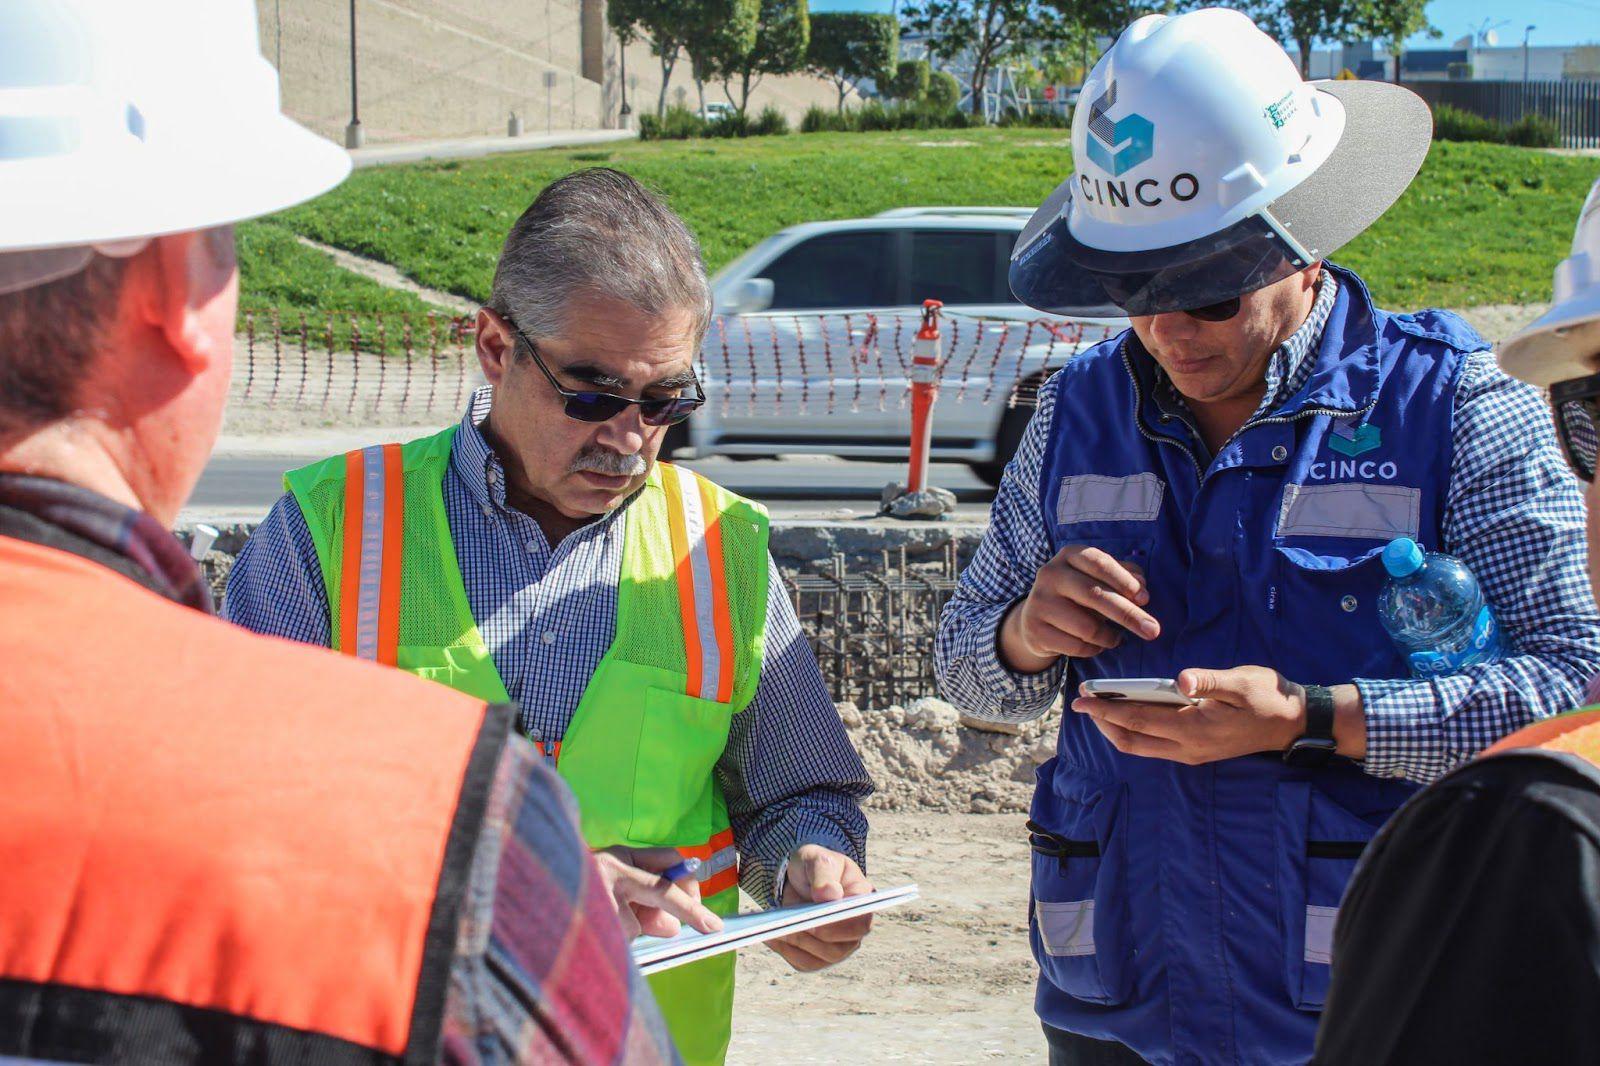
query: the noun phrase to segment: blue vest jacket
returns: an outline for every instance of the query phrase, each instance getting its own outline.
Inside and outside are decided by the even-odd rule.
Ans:
[[[1379,624],[1376,601],[1386,578],[1378,553],[1391,538],[1406,535],[1437,551],[1451,467],[1451,422],[1463,355],[1488,345],[1449,313],[1390,314],[1376,310],[1358,277],[1332,266],[1341,286],[1308,382],[1273,411],[1254,417],[1206,466],[1181,418],[1161,411],[1152,398],[1152,363],[1129,332],[1078,357],[1056,376],[1055,426],[1045,453],[1040,491],[1052,548],[1089,543],[1143,566],[1162,633],[1152,642],[1129,635],[1117,649],[1070,665],[1068,693],[1084,678],[1173,676],[1186,667],[1268,666],[1296,682],[1328,684],[1408,676],[1408,665]],[[1333,917],[1362,845],[1414,790],[1409,784],[1370,777],[1348,761],[1317,771],[1289,768],[1273,753],[1194,767],[1118,753],[1087,718],[1066,712],[1055,758],[1040,768],[1031,818],[1051,836],[1035,836],[1029,937],[1040,968],[1037,1011],[1053,1027],[1123,1043],[1158,1063],[1301,1063],[1308,1059],[1327,984]]]

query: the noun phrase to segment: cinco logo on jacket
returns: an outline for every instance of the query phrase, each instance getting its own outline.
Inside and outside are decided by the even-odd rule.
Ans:
[[[1393,481],[1399,476],[1398,465],[1392,460],[1380,460],[1376,458],[1358,458],[1381,447],[1381,431],[1378,426],[1370,424],[1357,425],[1354,418],[1337,420],[1327,440],[1328,450],[1335,454],[1330,459],[1312,461],[1307,472],[1307,481],[1323,481],[1335,479],[1357,479],[1365,481]]]
[[[1353,458],[1364,454],[1381,446],[1381,432],[1379,426],[1369,423],[1356,426],[1352,420],[1342,419],[1336,421],[1327,442],[1330,450],[1338,454]]]

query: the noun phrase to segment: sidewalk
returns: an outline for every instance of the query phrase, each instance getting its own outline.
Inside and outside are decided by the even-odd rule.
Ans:
[[[631,130],[568,130],[549,133],[529,134],[520,137],[492,136],[456,139],[401,142],[375,145],[354,150],[350,154],[356,168],[417,162],[430,159],[438,160],[476,158],[496,154],[554,148],[582,147],[636,139],[637,133]]]

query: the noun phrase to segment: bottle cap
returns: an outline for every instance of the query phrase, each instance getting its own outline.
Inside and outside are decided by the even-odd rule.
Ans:
[[[1408,538],[1397,538],[1389,543],[1383,551],[1382,556],[1384,567],[1390,575],[1397,578],[1407,577],[1422,568],[1424,564],[1424,553],[1416,542]]]

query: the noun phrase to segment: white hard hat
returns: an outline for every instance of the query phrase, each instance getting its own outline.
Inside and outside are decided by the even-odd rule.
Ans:
[[[1018,243],[1011,270],[1012,289],[1023,302],[1057,314],[1094,314],[1115,310],[1142,316],[1203,306],[1266,286],[1329,255],[1375,221],[1403,192],[1420,167],[1431,141],[1431,113],[1415,93],[1383,82],[1304,82],[1284,50],[1237,10],[1210,8],[1178,16],[1149,15],[1133,23],[1098,62],[1083,87],[1072,130],[1074,172],[1035,214]]]
[[[1559,264],[1554,273],[1553,304],[1546,313],[1503,343],[1498,360],[1507,374],[1544,388],[1558,381],[1587,376],[1600,370],[1600,180],[1590,190],[1579,217],[1572,242],[1571,255]]]
[[[3,0],[0,4],[0,291],[12,291],[82,269],[92,249],[113,255],[131,255],[153,236],[223,225],[276,211],[324,192],[344,179],[352,166],[348,154],[280,113],[277,74],[259,51],[254,0]]]

